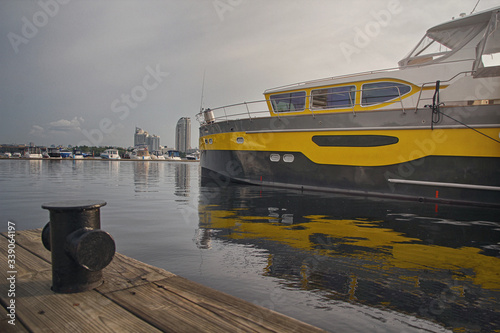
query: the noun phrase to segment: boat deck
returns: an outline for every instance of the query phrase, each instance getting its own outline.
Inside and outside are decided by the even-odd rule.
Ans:
[[[188,280],[159,268],[154,267],[117,253],[110,265],[103,270],[104,284],[93,290],[72,294],[59,294],[52,292],[51,254],[42,246],[40,229],[15,232],[15,269],[5,267],[0,272],[2,281],[0,332],[7,332],[163,332],[325,332],[320,329],[294,319]],[[0,251],[3,263],[7,263],[9,241],[7,232],[0,235]],[[15,326],[9,324],[9,311],[7,307],[13,299],[15,303]],[[15,283],[6,279],[15,275]],[[14,290],[15,296],[11,295],[9,290]]]

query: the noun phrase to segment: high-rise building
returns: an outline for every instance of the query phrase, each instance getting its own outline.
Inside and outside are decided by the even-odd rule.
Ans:
[[[149,133],[140,128],[136,127],[134,137],[134,147],[147,147],[149,151],[153,151],[160,150],[160,137],[156,135],[149,135]]]
[[[145,131],[140,128],[136,127],[134,137],[134,146],[136,147],[143,146],[147,145],[147,137],[149,136],[148,132]]]
[[[149,135],[147,139],[148,150],[151,151],[159,151],[160,149],[160,137],[156,135]]]
[[[189,117],[183,117],[179,119],[176,128],[176,135],[175,146],[178,151],[185,153],[191,148],[191,121]]]

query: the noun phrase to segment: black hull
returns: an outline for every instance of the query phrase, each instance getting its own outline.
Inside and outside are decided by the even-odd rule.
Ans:
[[[500,191],[491,187],[500,187],[500,159],[492,157],[475,157],[429,156],[408,162],[384,166],[353,166],[318,164],[313,162],[299,152],[291,153],[294,157],[293,164],[282,161],[274,162],[270,160],[271,151],[247,151],[203,150],[201,159],[203,181],[220,185],[232,182],[306,190],[324,191],[369,196],[377,196],[420,201],[500,207]],[[460,184],[459,187],[442,186],[439,183],[456,184]],[[413,180],[418,180],[418,184],[400,183]],[[483,186],[471,186],[467,188],[468,184],[483,184]],[[438,183],[431,183],[438,178]],[[431,182],[424,185],[425,180]]]

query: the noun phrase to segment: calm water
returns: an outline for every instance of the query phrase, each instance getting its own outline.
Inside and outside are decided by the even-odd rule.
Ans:
[[[0,231],[5,231],[9,220],[15,222],[18,230],[44,227],[49,217],[48,211],[41,209],[42,203],[70,199],[102,199],[108,203],[101,211],[102,228],[113,235],[119,252],[206,285],[332,331],[347,332],[490,332],[500,329],[500,210],[483,209],[379,200],[320,193],[310,193],[237,185],[216,186],[200,184],[199,163],[140,162],[122,161],[50,161],[0,160]]]

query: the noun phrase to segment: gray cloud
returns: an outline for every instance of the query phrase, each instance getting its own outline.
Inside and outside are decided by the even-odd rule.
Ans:
[[[16,0],[0,1],[0,142],[51,144],[75,144],[88,138],[85,133],[93,133],[96,140],[102,134],[101,144],[127,146],[132,144],[134,128],[138,126],[160,136],[162,144],[173,146],[175,124],[181,116],[193,117],[193,145],[197,145],[197,126],[194,117],[200,106],[203,73],[206,72],[204,106],[210,107],[262,98],[264,89],[294,82],[374,69],[394,67],[431,25],[440,23],[462,12],[470,13],[476,0],[399,1],[401,12],[393,16],[371,41],[348,60],[340,47],[341,43],[353,43],[357,29],[363,29],[367,23],[374,20],[374,14],[386,9],[391,0],[385,1],[354,0],[349,2],[325,0],[243,0],[239,1],[217,0],[140,0],[75,1],[63,0]],[[143,100],[136,88],[136,97],[141,101],[123,118],[124,112],[114,112],[113,102],[132,93],[134,87],[142,86],[147,70],[158,66],[169,75],[154,89],[148,90]],[[497,0],[482,0],[477,10],[483,10],[497,5]]]

